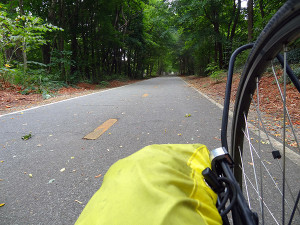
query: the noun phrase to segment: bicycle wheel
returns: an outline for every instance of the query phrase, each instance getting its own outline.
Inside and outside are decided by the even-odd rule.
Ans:
[[[260,220],[264,224],[284,224],[289,221],[295,208],[296,213],[293,222],[300,223],[300,210],[294,207],[299,193],[299,150],[299,116],[300,103],[299,92],[295,87],[299,87],[299,79],[293,80],[294,84],[290,84],[284,87],[279,83],[278,73],[284,73],[285,69],[278,70],[276,56],[287,48],[299,52],[300,46],[300,2],[296,0],[290,0],[274,15],[257,40],[248,58],[243,71],[236,97],[232,127],[230,152],[235,163],[234,174],[237,180],[243,188],[250,207],[261,216]],[[267,91],[266,82],[268,80],[268,87],[273,86],[278,88],[277,94],[274,94],[274,89]],[[283,96],[293,88],[293,97],[295,101],[291,101],[291,96]],[[281,154],[283,156],[280,160],[276,147],[282,145]],[[287,184],[286,170],[291,178],[291,184]],[[299,58],[293,61],[294,66],[299,67]],[[277,126],[279,118],[283,120],[281,124],[282,128]],[[276,103],[277,99],[282,99],[282,104]],[[274,82],[269,82],[270,77],[274,77]],[[291,154],[292,160],[284,157]],[[271,111],[270,104],[276,105]],[[282,111],[278,112],[278,106],[282,107]],[[282,77],[284,85],[288,82]],[[282,143],[277,141],[282,136]],[[264,186],[268,188],[265,195]],[[287,64],[286,56],[283,64]],[[272,158],[273,151],[276,160]],[[274,188],[268,185],[274,183]],[[278,129],[282,130],[282,133],[278,133]],[[269,70],[267,69],[270,64],[272,65]],[[244,172],[249,170],[250,174]],[[280,174],[283,178],[278,178]]]

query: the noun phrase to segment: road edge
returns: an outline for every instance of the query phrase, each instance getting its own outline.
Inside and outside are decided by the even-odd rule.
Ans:
[[[265,139],[270,138],[274,148],[282,153],[283,153],[282,147],[283,149],[283,144],[278,141],[272,137],[267,135],[263,130],[260,130],[261,136]],[[300,155],[296,153],[292,150],[290,148],[286,147],[286,151],[285,153],[288,158],[294,163],[299,166],[300,166]],[[219,103],[215,101],[211,98],[187,82],[182,78],[180,77],[187,85],[195,90],[201,95],[213,104],[220,108],[222,111],[224,107]],[[258,134],[258,128],[252,124],[251,123],[251,127],[249,127],[249,130],[256,135]],[[229,110],[229,115],[232,119],[233,117],[233,112]]]

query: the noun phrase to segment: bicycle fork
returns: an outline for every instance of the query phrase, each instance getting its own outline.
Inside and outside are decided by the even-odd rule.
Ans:
[[[223,220],[224,224],[229,224],[227,215],[231,210],[232,216],[233,224],[258,225],[258,218],[257,213],[251,211],[247,202],[243,194],[240,186],[236,180],[234,176],[231,168],[233,167],[233,161],[225,148],[221,147],[214,150],[210,152],[210,156],[212,168],[213,169],[207,168],[202,172],[206,182],[212,189],[212,190],[218,194],[218,202],[217,207],[221,216]],[[230,201],[229,205],[227,204],[229,199]]]

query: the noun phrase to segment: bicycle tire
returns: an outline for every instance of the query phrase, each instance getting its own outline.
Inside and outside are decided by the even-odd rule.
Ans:
[[[251,101],[251,97],[254,93],[256,89],[256,78],[260,79],[265,69],[271,60],[275,58],[285,44],[288,44],[300,36],[300,1],[296,0],[288,0],[272,18],[261,33],[251,51],[244,67],[238,89],[237,91],[232,124],[231,143],[230,153],[235,163],[234,170],[234,175],[241,186],[242,182],[242,171],[239,166],[241,163],[239,149],[243,152],[244,132],[245,124],[244,115],[248,115]]]

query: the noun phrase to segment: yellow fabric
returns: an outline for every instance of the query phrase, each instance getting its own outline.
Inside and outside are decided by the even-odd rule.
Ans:
[[[154,145],[148,146],[128,157],[118,161],[111,167],[105,176],[102,186],[91,199],[77,220],[76,225],[182,225],[195,224],[200,225],[204,224],[213,225],[222,224],[221,218],[215,206],[217,198],[216,194],[207,186],[203,179],[202,172],[206,167],[210,167],[209,153],[205,145],[197,144],[171,144],[169,145]]]

